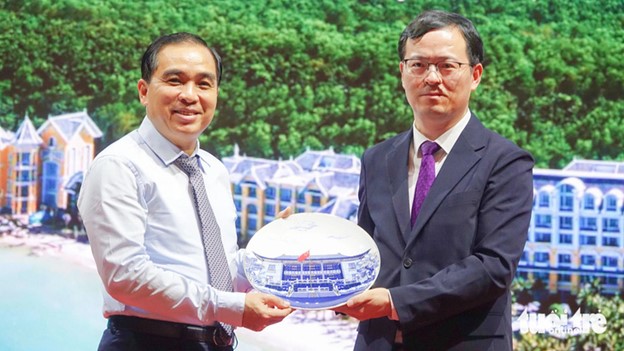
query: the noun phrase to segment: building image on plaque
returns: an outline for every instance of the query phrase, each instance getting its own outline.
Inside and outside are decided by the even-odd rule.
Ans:
[[[333,307],[344,303],[351,297],[367,289],[374,281],[377,275],[377,267],[379,267],[379,255],[369,250],[357,255],[347,256],[341,254],[308,256],[309,251],[299,256],[287,255],[271,258],[252,253],[248,254],[245,259],[249,278],[254,286],[262,287],[265,292],[285,297],[295,306],[311,309],[319,309]]]

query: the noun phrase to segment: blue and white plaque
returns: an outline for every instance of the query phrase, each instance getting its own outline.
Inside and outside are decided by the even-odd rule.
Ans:
[[[259,230],[248,243],[244,261],[244,268],[247,278],[256,290],[278,296],[290,302],[292,307],[307,310],[329,309],[342,305],[350,298],[370,288],[379,274],[380,256],[377,246],[367,232],[351,221],[332,215],[320,213],[301,213],[271,222]]]

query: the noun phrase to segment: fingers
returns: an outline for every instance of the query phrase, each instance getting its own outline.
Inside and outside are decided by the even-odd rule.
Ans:
[[[269,306],[274,307],[281,309],[285,309],[290,307],[290,303],[282,299],[272,295],[265,294],[265,304]]]
[[[389,295],[386,289],[377,288],[363,292],[363,293],[349,299],[345,305],[335,308],[334,311],[346,314],[359,320],[365,320],[375,318],[391,316],[392,312],[391,301],[390,303]]]
[[[278,213],[276,217],[276,218],[280,218],[285,219],[288,217],[292,214],[292,208],[289,206],[283,210]]]
[[[262,293],[247,293],[245,300],[245,309],[243,315],[243,327],[256,331],[262,330],[268,326],[281,321],[293,311],[289,303],[274,296]]]
[[[363,293],[355,296],[351,298],[347,301],[346,306],[349,308],[356,308],[360,305],[364,303],[368,300],[365,295],[366,292]]]

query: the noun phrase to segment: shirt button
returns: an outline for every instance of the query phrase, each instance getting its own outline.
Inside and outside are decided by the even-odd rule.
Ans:
[[[406,268],[410,268],[413,262],[411,258],[405,258],[403,262],[403,266]]]

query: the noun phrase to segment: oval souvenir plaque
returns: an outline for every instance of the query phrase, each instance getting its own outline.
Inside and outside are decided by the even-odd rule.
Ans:
[[[297,213],[285,219],[278,219],[261,228],[248,243],[244,260],[244,268],[246,276],[254,288],[262,292],[272,294],[289,301],[292,307],[307,310],[329,309],[344,304],[349,298],[370,288],[379,274],[380,258],[378,248],[368,233],[353,222],[333,215],[318,213]]]

